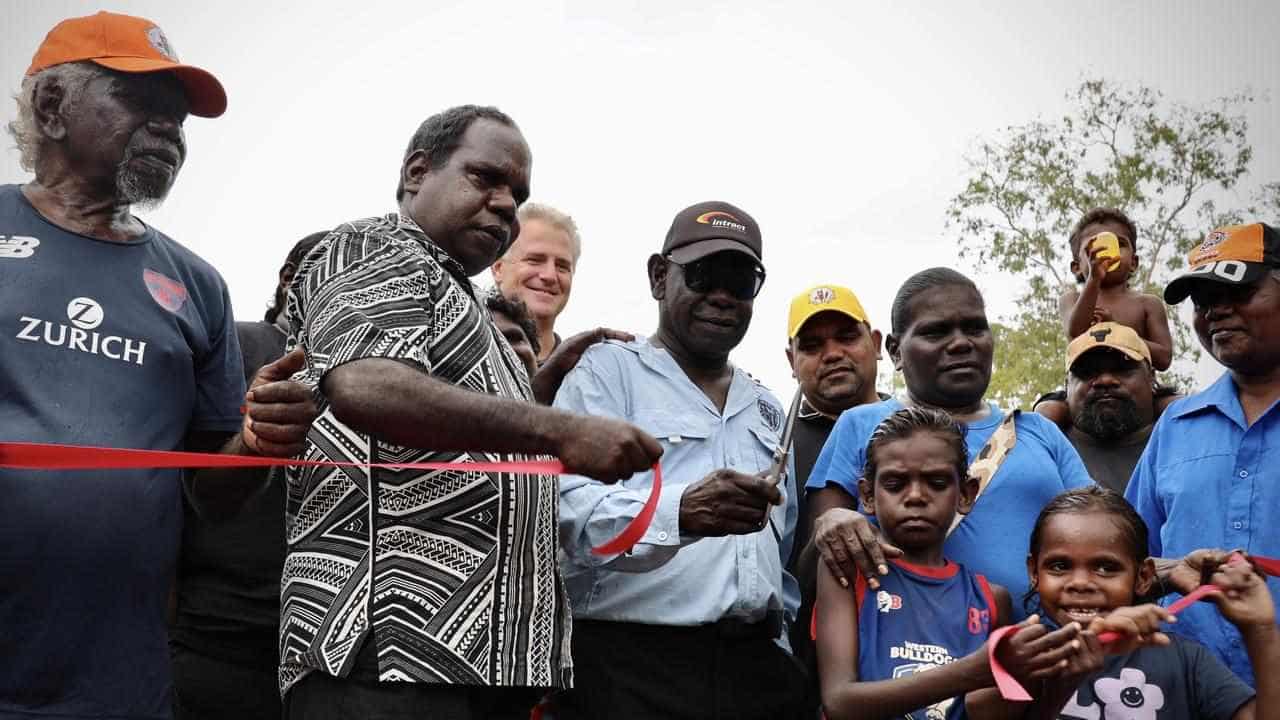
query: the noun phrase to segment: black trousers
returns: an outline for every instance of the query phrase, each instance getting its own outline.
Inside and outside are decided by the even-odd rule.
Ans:
[[[528,720],[532,709],[542,694],[540,689],[465,686],[400,682],[367,683],[334,677],[314,671],[292,688],[286,698],[286,720]]]
[[[813,719],[803,711],[804,674],[794,659],[774,643],[768,633],[717,626],[679,627],[579,620],[575,621],[572,638],[575,675],[574,689],[557,695],[555,720],[787,720],[794,718]]]
[[[180,645],[172,645],[171,650],[174,678],[174,712],[176,720],[280,720],[282,711],[276,664],[258,665],[224,661]]]
[[[529,720],[531,711],[546,692],[546,688],[469,686],[408,682],[378,682],[376,653],[372,642],[366,642],[359,652],[350,678],[337,678],[318,671],[312,672],[292,687],[285,698],[285,720]]]

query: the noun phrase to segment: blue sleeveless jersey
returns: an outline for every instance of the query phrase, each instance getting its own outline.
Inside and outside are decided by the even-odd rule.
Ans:
[[[956,660],[979,649],[985,641],[997,613],[992,593],[985,578],[949,560],[944,567],[922,567],[891,560],[889,574],[880,578],[880,590],[870,591],[861,575],[856,580],[859,638],[858,679],[864,681],[894,679],[929,670]],[[945,700],[911,712],[906,717],[916,720],[952,720],[965,717],[963,696]]]

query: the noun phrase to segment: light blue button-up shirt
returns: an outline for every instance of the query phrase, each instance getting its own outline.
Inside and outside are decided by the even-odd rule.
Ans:
[[[762,620],[767,612],[783,610],[790,622],[799,604],[798,584],[783,568],[790,552],[798,510],[791,472],[783,491],[784,503],[771,509],[771,519],[781,535],[781,544],[768,527],[752,534],[702,538],[680,532],[679,509],[683,492],[716,469],[728,468],[750,475],[769,468],[786,414],[772,394],[740,369],[735,368],[723,414],[665,351],[642,339],[629,343],[608,342],[588,349],[575,369],[568,374],[555,399],[555,407],[583,414],[612,417],[630,422],[657,438],[663,446],[661,498],[649,530],[627,554],[600,557],[589,550],[613,537],[640,512],[652,485],[652,471],[609,485],[575,475],[560,478],[560,512],[561,564],[575,618],[680,626],[702,625],[730,617],[750,622]]]
[[[1198,548],[1243,548],[1253,554],[1280,558],[1280,403],[1274,404],[1249,427],[1229,372],[1204,391],[1177,401],[1164,411],[1126,489],[1126,497],[1148,524],[1150,553],[1154,557],[1181,557]],[[1201,602],[1185,610],[1171,629],[1204,644],[1250,685],[1257,686],[1239,634],[1212,604]],[[1268,587],[1280,610],[1280,579],[1268,578]]]

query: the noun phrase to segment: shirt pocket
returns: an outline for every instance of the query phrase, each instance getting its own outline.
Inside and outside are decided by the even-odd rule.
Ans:
[[[764,473],[773,465],[773,457],[780,439],[779,433],[762,425],[751,425],[740,440],[741,456],[741,465],[738,469],[742,472],[750,474]]]
[[[631,422],[658,440],[664,451],[661,461],[666,475],[672,482],[694,482],[721,465],[713,450],[712,433],[712,424],[708,419],[663,408],[651,409],[639,409],[634,413]],[[678,468],[679,475],[674,475]]]

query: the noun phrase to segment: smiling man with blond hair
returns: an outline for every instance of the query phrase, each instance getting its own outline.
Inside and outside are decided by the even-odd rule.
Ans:
[[[556,320],[566,307],[581,251],[581,239],[576,223],[568,214],[549,206],[536,203],[526,203],[518,211],[519,234],[509,250],[494,263],[491,268],[495,283],[503,295],[523,301],[537,327],[540,350],[537,358],[540,365],[562,341],[554,328]]]

